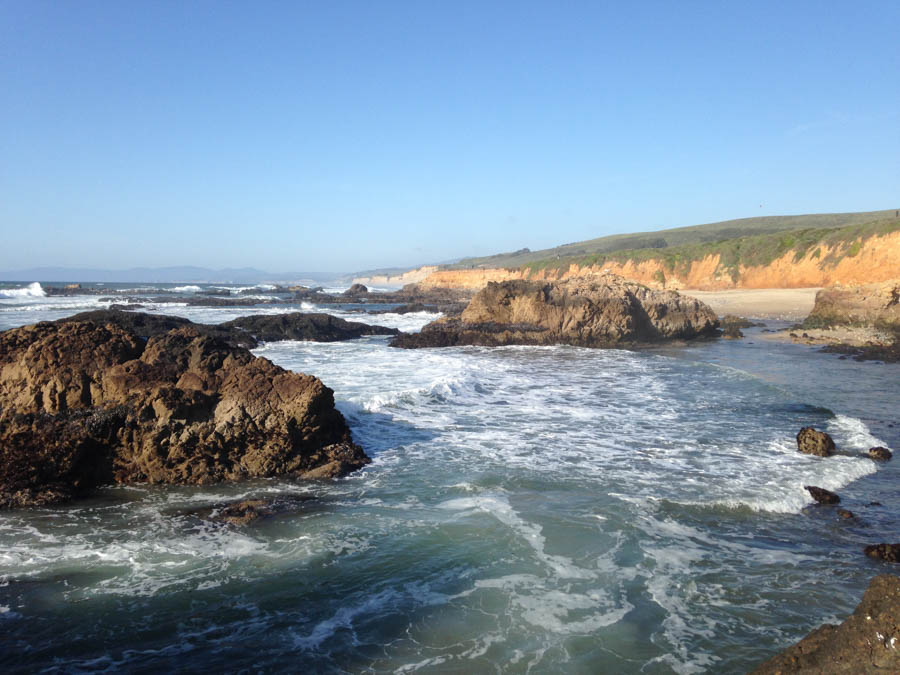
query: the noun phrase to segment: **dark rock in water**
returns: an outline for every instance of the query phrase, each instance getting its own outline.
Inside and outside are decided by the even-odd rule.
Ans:
[[[837,509],[837,515],[843,519],[851,519],[855,517],[851,511],[844,509]]]
[[[739,339],[744,337],[744,335],[740,329],[736,326],[732,325],[724,326],[722,337],[728,339]]]
[[[349,296],[355,296],[366,295],[369,293],[369,289],[365,285],[358,283],[354,283],[351,287],[344,291],[342,295]]]
[[[867,504],[867,506],[882,506],[881,502],[873,501]]]
[[[215,519],[235,525],[244,525],[264,517],[272,514],[270,502],[266,500],[247,500],[235,504],[231,504],[221,509]]]
[[[882,543],[880,544],[867,546],[864,550],[865,554],[872,558],[894,563],[900,562],[900,544],[892,544]]]
[[[124,312],[116,310],[97,310],[75,314],[58,322],[89,321],[100,324],[114,324],[145,339],[167,333],[176,328],[190,326],[199,333],[225,341],[231,346],[251,349],[257,347],[260,341],[299,340],[330,342],[357,338],[368,335],[397,335],[399,330],[355,322],[351,322],[325,314],[292,313],[275,315],[253,315],[216,325],[196,324],[184,318],[135,312]]]
[[[560,344],[594,347],[612,347],[677,338],[687,339],[717,334],[718,320],[711,309],[699,301],[670,292],[656,291],[614,275],[605,275],[599,278],[574,278],[556,282],[511,281],[489,284],[476,294],[459,318],[444,318],[427,325],[420,333],[400,336],[391,342],[392,346],[407,348],[464,345],[480,345],[489,346],[523,344],[545,345]]]
[[[378,335],[399,335],[399,330],[349,321],[326,314],[290,313],[274,315],[260,315],[244,317],[220,324],[220,328],[227,329],[235,328],[246,332],[260,341],[267,342],[285,340],[305,340],[321,342],[331,342],[358,338],[363,336]]]
[[[888,461],[892,459],[892,452],[886,448],[878,446],[880,447],[874,447],[869,449],[867,454],[871,458],[875,460],[884,461]]]
[[[830,505],[840,503],[840,498],[837,494],[822,488],[815,486],[805,486],[805,488],[810,494],[814,500],[820,504]]]
[[[288,476],[318,478],[344,475],[370,462],[361,448],[353,443],[343,415],[334,408],[333,392],[313,376],[285,371],[271,362],[198,331],[194,325],[181,326],[146,340],[116,325],[69,321],[37,324],[0,333],[0,506],[15,507],[56,502],[87,493],[98,485],[112,482],[201,484],[252,477]]]
[[[114,303],[109,305],[108,310],[111,311],[133,311],[142,309],[146,306],[137,303],[133,304],[122,304]]]
[[[874,577],[854,613],[838,626],[826,624],[812,631],[808,636],[758,667],[751,675],[786,675],[800,673],[823,675],[849,674],[900,673],[900,578],[887,574]]]
[[[835,450],[835,445],[832,439],[827,433],[818,431],[811,427],[804,427],[799,432],[797,436],[798,450],[803,453],[823,457],[831,456]]]

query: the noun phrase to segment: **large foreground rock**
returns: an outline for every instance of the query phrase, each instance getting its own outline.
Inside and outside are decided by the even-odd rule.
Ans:
[[[752,675],[782,675],[801,673],[828,675],[837,674],[900,673],[900,578],[892,575],[882,575],[874,578],[854,613],[840,625],[822,625],[799,642],[757,668]]]
[[[139,482],[197,484],[244,478],[277,476],[330,477],[343,475],[369,463],[364,451],[353,443],[343,416],[334,407],[333,392],[314,376],[293,373],[187,325],[146,339],[112,323],[66,322],[37,324],[0,333],[0,506],[21,506],[56,502],[86,493],[101,484]]]
[[[560,344],[594,347],[606,347],[679,338],[687,339],[717,333],[718,320],[714,312],[702,302],[671,291],[656,291],[614,275],[591,278],[576,278],[555,282],[509,281],[489,284],[474,297],[458,319],[441,319],[428,325],[418,334],[402,335],[392,341],[392,346],[411,348],[461,345]]]

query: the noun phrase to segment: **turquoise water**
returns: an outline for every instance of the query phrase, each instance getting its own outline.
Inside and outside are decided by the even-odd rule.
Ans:
[[[314,373],[331,386],[356,438],[375,461],[348,479],[326,483],[269,481],[200,488],[134,486],[108,489],[87,503],[0,514],[0,663],[6,671],[189,671],[742,673],[827,620],[839,620],[854,608],[870,578],[886,568],[861,554],[866,543],[898,540],[895,463],[880,465],[855,454],[877,444],[900,448],[900,367],[842,360],[806,347],[764,342],[757,330],[747,340],[709,342],[642,352],[554,348],[391,350],[382,337],[330,344],[282,342],[255,351],[287,368]],[[256,496],[282,500],[278,516],[243,527],[217,525],[203,518],[203,509]],[[794,434],[806,424],[830,431],[844,455],[822,459],[797,454]],[[830,507],[811,507],[807,483],[838,491],[857,519],[841,521]],[[370,320],[414,330],[433,316],[370,316]],[[225,320],[235,311],[178,309],[198,320]],[[42,317],[45,311],[6,305],[7,315]]]

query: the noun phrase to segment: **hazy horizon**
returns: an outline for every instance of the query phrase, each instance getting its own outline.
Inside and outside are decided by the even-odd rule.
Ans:
[[[756,216],[887,209],[896,202],[900,161],[900,93],[895,86],[900,57],[893,34],[900,6],[887,1],[826,8],[812,2],[721,5],[550,6],[541,3],[367,4],[341,1],[323,6],[275,3],[259,8],[210,3],[139,5],[9,2],[0,7],[0,81],[5,99],[0,111],[0,215],[4,240],[0,271],[50,267],[121,269],[194,265],[212,269],[254,267],[274,274],[307,269],[341,273],[416,265],[525,248],[537,249],[618,233],[654,230]]]

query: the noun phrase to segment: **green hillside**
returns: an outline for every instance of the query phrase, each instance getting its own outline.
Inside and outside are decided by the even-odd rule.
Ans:
[[[659,249],[670,249],[686,247],[681,253],[671,252],[673,256],[691,255],[688,248],[750,237],[764,237],[776,233],[805,231],[804,240],[815,231],[827,231],[895,219],[896,211],[892,209],[881,211],[746,218],[652,232],[612,235],[536,251],[525,249],[491,256],[466,258],[445,268],[497,267],[516,268],[528,265],[552,266],[554,261],[567,264],[595,256],[599,260],[603,254],[618,252],[631,255],[641,252],[648,257],[661,257]],[[775,246],[774,242],[759,243],[759,247]]]
[[[662,260],[667,271],[684,274],[692,263],[711,255],[720,254],[720,266],[737,281],[739,266],[759,266],[766,265],[792,251],[795,260],[799,260],[812,250],[814,258],[823,255],[821,248],[835,249],[822,260],[826,263],[835,263],[844,257],[858,255],[861,243],[870,237],[900,230],[900,218],[892,217],[871,222],[835,228],[809,228],[763,234],[657,248],[644,248],[609,251],[578,256],[556,257],[530,262],[523,266],[532,269],[564,269],[574,263],[582,266],[603,264],[610,261],[622,263],[631,260],[638,262],[651,259]]]

